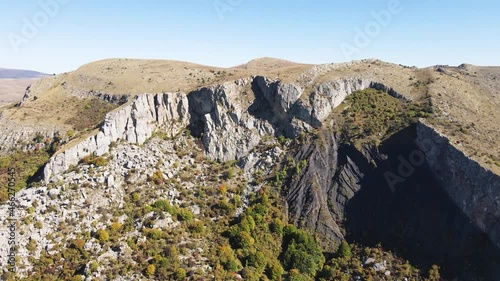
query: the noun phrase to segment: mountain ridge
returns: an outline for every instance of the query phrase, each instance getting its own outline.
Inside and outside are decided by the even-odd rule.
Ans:
[[[97,231],[117,218],[91,226],[94,207],[127,206],[142,196],[145,206],[157,206],[153,198],[165,200],[179,208],[192,207],[193,216],[202,220],[197,210],[205,209],[201,202],[184,199],[201,194],[226,193],[229,186],[231,196],[202,212],[209,212],[209,220],[228,219],[222,216],[212,218],[211,208],[231,210],[230,202],[245,202],[233,213],[236,217],[246,210],[262,211],[249,205],[256,191],[261,195],[267,189],[279,191],[284,208],[283,214],[289,222],[316,235],[324,251],[333,254],[345,238],[370,243],[357,221],[363,221],[376,232],[376,239],[396,251],[403,250],[389,238],[401,231],[412,241],[426,242],[423,237],[432,227],[418,227],[428,213],[439,211],[441,201],[446,203],[446,213],[456,218],[450,223],[443,214],[432,221],[440,230],[433,241],[446,238],[449,231],[458,232],[436,252],[429,243],[422,247],[409,246],[417,263],[419,255],[432,255],[432,261],[444,265],[448,276],[480,276],[483,264],[488,276],[499,276],[495,264],[498,260],[500,208],[494,202],[499,195],[497,165],[483,160],[493,158],[497,152],[495,124],[498,101],[496,92],[498,69],[473,66],[450,67],[440,66],[420,69],[371,60],[365,60],[339,64],[305,65],[264,58],[251,62],[249,68],[234,69],[206,67],[182,62],[115,59],[88,64],[75,71],[39,80],[29,88],[21,102],[0,111],[4,135],[0,142],[3,156],[16,149],[28,156],[42,151],[48,153],[46,162],[30,180],[33,188],[19,190],[23,204],[31,205],[39,191],[51,198],[42,204],[69,204],[63,189],[81,185],[80,191],[73,194],[78,203],[69,210],[82,212],[82,227]],[[411,196],[418,196],[422,211],[411,226],[401,229],[409,217],[389,215],[402,199],[411,201]],[[51,230],[67,217],[55,218],[41,214],[46,207],[37,205],[36,213],[44,222],[41,234]],[[100,236],[91,233],[83,238],[90,243],[86,249],[99,258],[106,254],[96,241]],[[144,223],[126,226],[139,232],[135,244],[152,238]],[[432,205],[426,205],[424,185],[430,184],[441,192]],[[448,256],[445,250],[458,242],[460,247],[452,252],[458,255],[471,255],[471,265]],[[172,223],[158,218],[151,231],[171,229]],[[109,205],[100,199],[94,204],[87,195],[109,192]],[[491,260],[485,262],[479,255],[484,247],[491,248]],[[221,175],[208,181],[205,169],[219,171]],[[206,186],[207,190],[190,193],[191,184]],[[81,265],[86,277],[95,276],[88,265]],[[43,238],[42,248],[57,243],[49,238]],[[390,171],[396,187],[383,176]],[[363,205],[371,206],[373,215],[363,211]],[[388,229],[369,222],[372,215],[376,221]],[[414,165],[402,170],[400,162]],[[77,206],[94,206],[85,212]],[[381,200],[385,202],[383,211],[377,203]],[[464,225],[464,231],[457,231],[457,225]],[[23,244],[33,243],[23,236]],[[134,246],[121,245],[128,251]],[[157,195],[150,194],[155,190],[162,191]],[[219,186],[210,186],[212,180]],[[378,201],[369,201],[376,195]],[[431,266],[424,262],[422,268]]]

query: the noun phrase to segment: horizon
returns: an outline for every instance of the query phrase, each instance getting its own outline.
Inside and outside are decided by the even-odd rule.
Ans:
[[[269,57],[309,64],[339,63],[369,58],[421,68],[437,65],[457,66],[463,63],[484,66],[500,65],[500,59],[495,48],[500,42],[500,30],[494,27],[500,25],[500,20],[496,15],[500,4],[493,1],[475,3],[471,1],[431,0],[417,2],[409,0],[360,0],[348,3],[332,3],[324,1],[315,1],[306,5],[297,0],[283,4],[276,1],[217,0],[190,2],[175,1],[163,2],[149,0],[140,2],[129,0],[122,3],[74,0],[31,0],[22,2],[0,2],[0,9],[4,24],[0,28],[0,68],[35,70],[49,74],[73,71],[87,63],[112,58],[176,60],[217,67],[233,67],[258,58]]]

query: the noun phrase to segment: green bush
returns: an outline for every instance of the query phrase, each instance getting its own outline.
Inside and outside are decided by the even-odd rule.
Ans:
[[[146,268],[145,272],[146,276],[153,277],[156,271],[156,269],[155,265],[151,264],[149,264]]]
[[[236,257],[232,248],[228,245],[223,245],[225,246],[220,247],[218,251],[218,259],[220,263],[226,270],[234,272],[237,272],[242,269],[242,267],[241,263]]]
[[[269,264],[267,269],[266,271],[266,275],[272,280],[281,280],[283,275],[285,272],[282,265],[281,264],[278,260],[275,260]]]
[[[318,271],[322,268],[325,261],[321,247],[316,242],[313,237],[306,232],[295,228],[296,227],[288,227],[286,233],[284,240],[287,241],[284,253],[282,260],[283,264],[287,270],[297,269],[302,273],[304,273],[312,277],[314,277]]]
[[[104,243],[108,241],[109,241],[109,233],[104,229],[100,229],[102,230],[98,230],[96,234],[96,238],[98,239],[100,243]]]
[[[350,245],[345,241],[342,241],[337,251],[337,255],[342,258],[350,258],[352,254]]]
[[[174,209],[167,200],[157,200],[153,205],[153,206],[155,209],[163,211],[168,213],[172,215],[174,214]]]
[[[186,271],[182,268],[179,268],[175,271],[174,276],[175,280],[181,281],[186,279],[187,275]]]
[[[193,214],[190,210],[186,209],[179,209],[177,213],[177,218],[181,221],[186,221],[188,222],[192,220],[194,215]]]

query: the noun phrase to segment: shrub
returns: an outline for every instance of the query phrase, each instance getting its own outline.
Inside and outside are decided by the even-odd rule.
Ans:
[[[247,249],[254,245],[255,241],[251,235],[247,232],[246,231],[242,231],[237,235],[236,239],[237,243],[237,247],[243,249]]]
[[[155,184],[159,185],[163,183],[164,181],[164,179],[163,174],[161,170],[156,170],[152,176],[150,178]]]
[[[98,270],[99,264],[97,261],[92,261],[90,264],[89,268],[91,272],[96,272]]]
[[[242,274],[241,274],[244,279],[244,280],[253,281],[257,281],[261,280],[260,277],[259,270],[254,267],[250,266],[246,266],[242,271]]]
[[[198,221],[200,220],[192,222],[189,226],[189,229],[191,233],[195,233],[200,234],[204,232],[205,225],[204,225],[203,221]]]
[[[93,154],[91,154],[89,155],[84,157],[80,162],[87,165],[93,165],[97,167],[101,167],[107,165],[109,161],[109,159],[105,157],[101,156],[97,156]]]
[[[84,248],[85,242],[83,239],[74,239],[72,243],[72,246],[77,249],[82,250]]]
[[[432,265],[431,269],[429,271],[429,281],[437,281],[441,280],[440,274],[439,271],[440,267],[436,265]]]
[[[338,248],[337,253],[338,257],[345,258],[350,258],[352,254],[350,245],[345,241],[342,241]]]
[[[284,224],[280,219],[276,219],[271,223],[270,228],[272,232],[280,236],[284,235],[283,234]]]
[[[232,168],[228,168],[225,174],[225,178],[228,179],[232,179],[234,176],[234,172]]]
[[[182,268],[178,268],[175,272],[174,276],[175,280],[180,280],[178,281],[185,280],[187,276],[187,275],[186,271]]]
[[[220,185],[218,189],[221,194],[224,195],[227,193],[227,186],[222,184],[223,185]]]
[[[31,252],[34,252],[37,248],[37,242],[35,240],[31,239],[28,244],[27,246],[27,250]]]
[[[158,240],[162,238],[163,236],[163,232],[161,230],[157,229],[146,229],[146,228],[143,230],[147,237],[152,239],[154,240]]]
[[[167,200],[157,200],[153,205],[153,207],[159,210],[166,212],[170,214],[174,214],[174,209]]]
[[[135,191],[132,195],[132,201],[134,202],[138,202],[141,198],[140,194],[136,192]]]
[[[281,135],[278,137],[278,141],[280,144],[284,144],[287,140],[285,136]]]
[[[242,266],[240,261],[236,258],[233,249],[228,245],[226,245],[219,248],[218,253],[219,261],[220,263],[226,270],[234,272],[241,270]]]
[[[281,264],[278,260],[276,260],[269,264],[265,274],[272,280],[281,280],[282,276],[284,273],[285,272]]]
[[[184,221],[188,221],[188,222],[192,220],[193,218],[193,214],[190,210],[186,209],[181,209],[177,212],[177,216],[179,220]]]
[[[150,277],[154,276],[156,269],[155,265],[151,264],[149,264],[146,269],[145,271],[146,275]]]
[[[115,232],[119,231],[122,227],[122,224],[118,222],[114,222],[112,223],[111,223],[110,227],[111,231]]]
[[[100,243],[104,243],[108,241],[109,241],[109,233],[104,229],[100,229],[102,230],[97,231],[96,236]]]
[[[289,271],[288,280],[291,281],[312,281],[312,278],[308,277],[303,274],[298,270],[296,269],[292,269]]]

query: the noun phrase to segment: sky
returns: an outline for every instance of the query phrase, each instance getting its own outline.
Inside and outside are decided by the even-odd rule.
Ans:
[[[213,66],[230,67],[261,57],[274,57],[304,63],[333,63],[368,58],[374,58],[405,65],[423,67],[439,64],[458,65],[462,63],[470,63],[478,65],[500,65],[500,1],[488,0],[323,0],[136,0],[0,0],[0,67],[35,70],[50,73],[60,73],[74,70],[86,63],[107,58],[145,58],[187,61]]]

